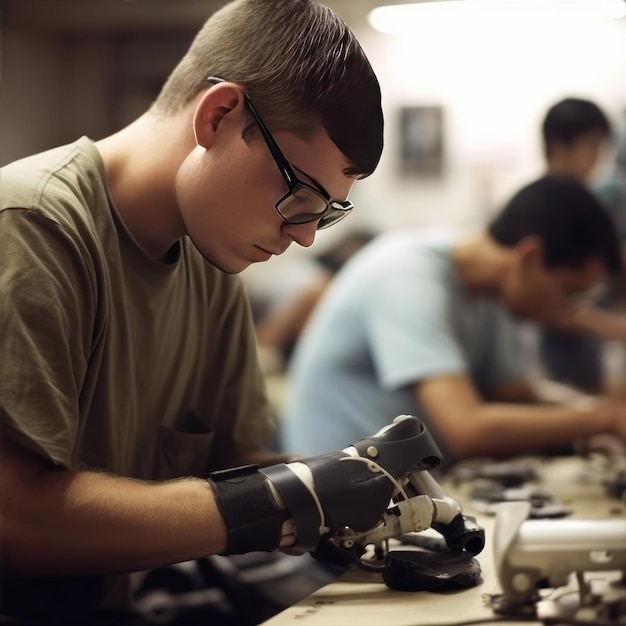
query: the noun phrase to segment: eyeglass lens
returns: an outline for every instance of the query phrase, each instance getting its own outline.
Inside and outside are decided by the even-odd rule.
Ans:
[[[342,209],[333,206],[320,194],[312,188],[299,184],[293,190],[278,202],[277,209],[285,221],[295,224],[302,224],[319,220],[318,229],[326,228],[340,220],[350,212],[350,208]]]

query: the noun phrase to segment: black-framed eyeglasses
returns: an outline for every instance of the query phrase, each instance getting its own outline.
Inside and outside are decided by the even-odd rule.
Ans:
[[[351,212],[355,206],[350,200],[341,201],[332,199],[326,190],[314,179],[298,168],[291,165],[280,149],[275,140],[255,109],[248,96],[244,93],[245,101],[251,113],[261,132],[271,154],[288,187],[288,192],[275,203],[275,209],[285,222],[291,224],[303,224],[318,221],[317,230],[325,229],[335,224]],[[223,79],[211,76],[206,81],[216,83],[225,81]],[[311,183],[302,180],[295,174],[296,170],[309,179]]]

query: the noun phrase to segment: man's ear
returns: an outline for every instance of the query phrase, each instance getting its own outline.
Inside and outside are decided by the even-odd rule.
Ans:
[[[199,100],[194,111],[193,123],[194,133],[197,144],[207,149],[213,144],[217,130],[224,126],[225,121],[233,119],[238,115],[242,115],[245,108],[245,102],[244,95],[240,87],[232,83],[220,83],[206,90]]]
[[[545,257],[545,246],[543,240],[539,237],[535,235],[528,235],[519,241],[514,248],[517,261],[520,267],[527,267],[539,265],[543,266]]]

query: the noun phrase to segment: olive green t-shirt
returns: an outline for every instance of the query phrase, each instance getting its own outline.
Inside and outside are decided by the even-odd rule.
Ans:
[[[0,169],[0,415],[2,434],[62,467],[99,469],[138,479],[165,479],[189,475],[201,476],[218,467],[226,467],[234,453],[258,448],[273,435],[275,426],[257,363],[254,329],[243,282],[206,262],[186,237],[170,249],[167,262],[155,262],[141,250],[123,224],[109,195],[103,162],[92,141],[84,137],[73,143],[16,162]],[[20,592],[32,604],[41,586],[33,581],[31,600],[27,580]],[[122,600],[105,594],[98,605],[115,608]]]

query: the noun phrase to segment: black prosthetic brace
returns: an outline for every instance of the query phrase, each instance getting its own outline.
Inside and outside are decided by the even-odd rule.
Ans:
[[[314,551],[322,536],[330,536],[346,526],[358,532],[366,531],[378,523],[388,506],[395,487],[412,471],[428,470],[440,463],[441,454],[433,439],[418,418],[411,416],[399,416],[389,425],[371,437],[365,438],[342,451],[305,459],[295,463],[277,465],[259,470],[266,476],[290,513],[296,528],[297,542],[288,549],[293,553]]]

